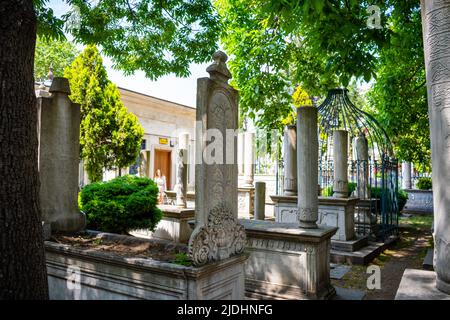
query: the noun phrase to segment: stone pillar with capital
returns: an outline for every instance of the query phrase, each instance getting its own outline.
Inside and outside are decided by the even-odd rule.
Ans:
[[[403,161],[402,164],[402,188],[405,189],[411,189],[412,187],[411,171],[412,167],[411,168],[411,163],[406,161]]]
[[[318,117],[317,108],[313,106],[302,106],[297,109],[297,132],[301,139],[297,139],[297,145],[298,155],[297,159],[298,181],[298,221],[301,228],[313,229],[317,228],[318,212],[318,195],[316,186],[318,185],[318,130],[317,121]]]
[[[344,130],[334,130],[333,133],[333,152],[334,174],[333,190],[334,192],[333,196],[337,198],[348,198],[348,131]]]
[[[361,199],[370,199],[369,169],[369,160],[368,141],[363,133],[359,133],[361,134],[355,139],[355,144],[357,167],[357,189],[356,196]]]

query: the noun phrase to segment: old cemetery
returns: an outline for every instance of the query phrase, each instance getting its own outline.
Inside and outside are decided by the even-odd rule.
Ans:
[[[232,76],[227,67],[227,56],[220,50],[213,55],[213,63],[206,69],[210,77],[198,79],[197,92],[195,155],[195,192],[188,192],[187,182],[189,135],[185,133],[179,135],[176,168],[176,190],[166,190],[163,203],[158,203],[158,188],[152,180],[130,176],[119,177],[114,180],[85,186],[77,199],[79,176],[79,108],[69,100],[70,89],[66,78],[54,78],[48,91],[41,89],[37,90],[39,117],[39,158],[41,185],[40,191],[50,299],[326,299],[345,298],[345,294],[337,292],[332,282],[333,269],[347,271],[357,265],[367,266],[384,251],[399,240],[399,215],[406,201],[399,190],[398,162],[393,156],[389,137],[372,117],[356,107],[350,100],[346,89],[332,89],[322,104],[301,105],[297,109],[297,124],[286,126],[283,138],[283,194],[267,194],[265,181],[254,181],[255,135],[248,132],[240,133],[238,129],[238,92],[227,83]],[[146,211],[123,215],[112,205],[124,200],[122,210],[137,210],[126,204],[127,199],[140,196],[148,204]],[[269,197],[274,211],[266,210]],[[86,218],[92,228],[86,230]],[[239,170],[244,174],[239,184]]]
[[[158,1],[83,1],[11,0],[0,5],[0,107],[0,300],[245,300],[258,313],[265,303],[251,304],[250,300],[450,300],[450,0],[380,1],[370,6],[367,1],[273,1],[226,0]],[[178,315],[210,314],[211,309],[193,309],[185,302]]]

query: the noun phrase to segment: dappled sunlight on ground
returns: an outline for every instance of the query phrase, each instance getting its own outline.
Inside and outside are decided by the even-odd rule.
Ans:
[[[405,268],[422,269],[422,263],[428,249],[432,247],[432,242],[431,228],[433,216],[413,216],[411,217],[402,217],[400,221],[400,239],[377,257],[371,264],[378,265],[381,271],[381,289],[367,290],[367,279],[370,274],[366,274],[367,266],[352,266],[351,271],[346,274],[341,280],[332,280],[333,285],[344,288],[361,290],[366,292],[364,299],[372,300],[387,299],[394,299]]]

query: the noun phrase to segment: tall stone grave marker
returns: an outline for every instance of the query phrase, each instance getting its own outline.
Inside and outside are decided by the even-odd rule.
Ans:
[[[237,146],[236,131],[238,124],[238,92],[227,83],[231,76],[226,64],[227,58],[225,53],[218,51],[213,55],[214,63],[207,68],[210,77],[197,79],[197,105],[196,158],[201,160],[196,165],[196,197],[195,204],[196,212],[195,227],[189,242],[189,255],[195,266],[200,266],[211,262],[225,260],[233,256],[243,253],[246,240],[244,228],[238,223],[237,193],[238,186]]]
[[[78,204],[79,152],[80,106],[71,102],[68,96],[70,92],[68,80],[64,78],[55,77],[49,90],[51,96],[42,95],[37,97],[38,115],[39,145],[40,200],[42,211],[42,219],[46,225],[50,225],[52,232],[74,232],[82,230],[85,226],[85,215],[79,211]]]

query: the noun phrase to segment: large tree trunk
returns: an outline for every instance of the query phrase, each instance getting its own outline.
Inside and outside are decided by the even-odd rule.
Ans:
[[[36,36],[36,19],[32,0],[0,0],[0,172],[0,299],[48,299],[48,291],[40,213],[39,198],[37,116],[34,89],[33,71]]]

